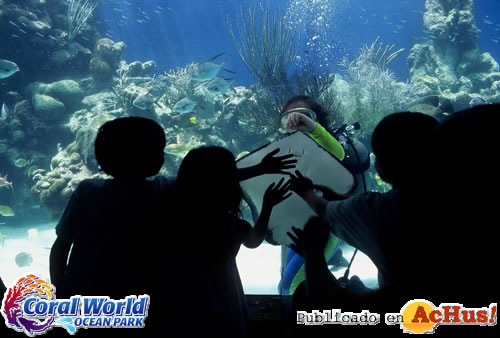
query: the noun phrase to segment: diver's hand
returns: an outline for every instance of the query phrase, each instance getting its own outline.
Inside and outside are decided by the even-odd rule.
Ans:
[[[287,199],[293,193],[289,192],[290,186],[289,180],[284,183],[284,178],[281,178],[278,183],[273,183],[265,190],[263,201],[263,205],[262,209],[267,209],[269,210],[276,205]]]
[[[289,246],[303,257],[310,255],[323,255],[324,251],[329,239],[330,230],[328,225],[318,217],[310,217],[303,230],[293,227],[292,228],[294,234],[287,232],[288,236],[292,239],[293,243]]]
[[[292,113],[288,115],[288,117],[287,121],[285,125],[285,129],[296,130],[301,131],[307,133],[311,133],[316,127],[317,123],[304,114],[300,113],[296,112],[298,113]]]
[[[289,181],[291,185],[290,184],[290,189],[302,197],[309,191],[313,190],[314,188],[313,182],[308,178],[304,177],[299,170],[295,170],[295,175],[291,174],[290,177],[291,177]]]
[[[266,174],[280,174],[289,175],[289,172],[283,170],[290,169],[294,169],[297,161],[296,159],[291,159],[295,156],[293,154],[289,154],[281,156],[273,156],[280,152],[279,147],[266,155],[262,160],[259,165],[262,172]]]

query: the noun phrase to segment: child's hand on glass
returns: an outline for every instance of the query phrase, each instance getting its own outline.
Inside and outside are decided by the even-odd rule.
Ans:
[[[271,208],[285,200],[292,194],[289,190],[290,189],[290,185],[289,181],[284,183],[285,178],[283,176],[278,183],[272,183],[266,190],[264,194],[263,203],[263,208]]]

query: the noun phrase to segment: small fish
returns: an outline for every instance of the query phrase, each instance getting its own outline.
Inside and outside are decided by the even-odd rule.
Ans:
[[[40,239],[39,232],[36,228],[32,228],[27,231],[28,235],[28,240],[38,242]]]
[[[484,20],[483,18],[483,22],[486,24],[491,25],[494,23],[490,20],[485,18]]]
[[[187,128],[192,127],[197,124],[197,120],[193,113],[185,113],[187,114],[183,114],[175,115],[170,117],[171,120],[173,125],[178,128]]]
[[[15,258],[15,261],[18,267],[26,267],[30,265],[33,261],[32,255],[30,253],[24,252],[20,252],[22,253],[17,254]]]
[[[493,39],[489,40],[492,41],[494,43],[499,43],[499,40]]]
[[[31,162],[21,158],[20,158],[16,160],[14,164],[15,164],[15,166],[20,168],[28,166]]]
[[[44,35],[38,32],[36,32],[35,35],[37,35],[39,37],[44,39],[46,37]]]
[[[185,97],[176,103],[173,108],[173,111],[178,113],[183,114],[191,113],[195,107],[196,107],[197,103],[187,97]]]
[[[0,120],[6,120],[8,115],[7,108],[7,107],[4,102],[2,105],[2,107],[0,115]]]
[[[0,177],[0,187],[11,187],[9,188],[13,189],[13,184],[12,182],[8,182],[7,179],[7,175],[4,177]]]
[[[48,35],[49,39],[51,39],[55,41],[58,41],[57,38],[52,35]]]
[[[20,71],[19,67],[13,62],[6,60],[4,60],[0,59],[0,79],[3,79],[8,77],[19,71]]]
[[[155,99],[149,92],[143,95],[139,95],[133,102],[133,106],[136,107],[141,110],[151,110],[158,99]]]
[[[15,216],[15,212],[9,207],[4,205],[0,205],[0,215],[5,216],[3,217],[8,217]]]
[[[27,34],[27,31],[23,30],[24,29],[19,28],[19,32],[24,33],[22,34]]]
[[[11,21],[9,21],[9,24],[17,28],[19,28],[19,27],[15,22]]]
[[[193,80],[200,81],[209,81],[215,78],[220,70],[223,69],[226,71],[233,73],[235,73],[224,68],[224,64],[226,63],[227,59],[221,64],[216,64],[211,61],[226,53],[222,53],[217,55],[210,59],[206,62],[199,64],[191,71],[190,75]]]
[[[14,38],[19,38],[21,37],[13,33],[12,35],[11,33],[11,37]]]
[[[230,83],[229,83],[225,80],[221,78],[215,78],[206,84],[207,89],[211,94],[216,95],[224,94],[234,81],[234,80]]]
[[[469,103],[470,106],[473,107],[481,105],[487,104],[487,103],[482,97],[478,96],[474,96]]]

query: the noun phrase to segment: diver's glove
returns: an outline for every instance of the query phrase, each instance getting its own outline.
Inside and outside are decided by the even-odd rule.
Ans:
[[[304,177],[299,170],[295,170],[295,175],[291,174],[290,182],[291,184],[289,189],[293,191],[302,197],[308,192],[313,190],[314,188],[313,182],[308,178]]]

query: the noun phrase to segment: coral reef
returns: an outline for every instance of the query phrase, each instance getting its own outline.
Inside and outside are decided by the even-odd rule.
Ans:
[[[116,43],[110,39],[105,38],[98,41],[97,42],[94,49],[94,53],[90,63],[90,73],[96,81],[102,82],[106,82],[111,80],[120,66],[121,56],[124,52],[126,48],[125,43],[121,42]]]
[[[30,189],[34,195],[38,196],[41,202],[45,208],[50,211],[52,218],[56,218],[60,217],[61,213],[73,192],[81,181],[88,178],[107,178],[105,174],[91,172],[84,163],[82,158],[78,152],[76,142],[73,142],[63,150],[59,152],[52,158],[50,166],[51,170],[47,172],[45,169],[38,169],[33,172],[33,181],[37,183]]]
[[[238,18],[237,29],[241,39],[237,39],[230,22],[226,21],[227,30],[239,55],[256,80],[256,84],[249,87],[232,87],[232,83],[214,74],[201,79],[195,75],[204,63],[193,62],[158,76],[152,75],[157,68],[154,61],[128,63],[121,59],[127,45],[101,37],[95,28],[92,14],[96,2],[85,0],[10,1],[0,0],[0,36],[5,43],[3,58],[15,61],[26,76],[15,82],[16,74],[1,83],[10,90],[1,93],[0,102],[4,102],[9,114],[0,124],[0,160],[6,164],[2,168],[24,192],[29,191],[55,217],[59,216],[72,193],[80,182],[87,178],[103,178],[95,159],[93,144],[99,127],[107,121],[122,116],[143,116],[157,121],[164,128],[167,141],[165,163],[161,174],[174,174],[188,150],[204,145],[218,145],[228,148],[237,154],[255,149],[279,137],[276,120],[283,103],[295,94],[306,94],[316,99],[331,112],[332,127],[347,123],[360,122],[362,128],[358,135],[368,136],[378,121],[388,114],[400,110],[421,111],[434,116],[447,112],[440,106],[419,98],[425,95],[438,97],[438,104],[448,99],[459,109],[468,106],[472,95],[479,95],[489,102],[500,99],[500,73],[497,64],[488,53],[480,53],[477,38],[478,32],[474,22],[472,0],[427,0],[424,23],[431,39],[413,47],[408,58],[411,68],[411,83],[398,82],[390,68],[391,62],[402,53],[392,45],[384,45],[378,39],[362,48],[357,58],[342,61],[340,74],[319,73],[313,64],[296,63],[300,38],[296,31],[288,29],[282,18],[273,15],[269,8],[253,8]],[[16,215],[22,214],[20,205],[29,198],[24,195],[16,201]],[[222,83],[224,90],[212,90],[209,84],[212,80]],[[224,62],[213,63],[216,70],[222,69]],[[146,100],[146,105],[137,105],[138,98]],[[184,99],[189,105],[179,108]],[[372,180],[377,183],[380,179],[372,175]],[[26,56],[25,50],[34,50]]]
[[[429,33],[429,42],[414,45],[408,57],[408,62],[410,66],[410,74],[412,82],[424,86],[426,95],[440,95],[449,99],[453,102],[456,110],[467,108],[472,97],[481,96],[485,101],[494,102],[500,101],[499,82],[500,76],[498,63],[487,52],[481,53],[478,46],[479,31],[476,26],[474,16],[474,0],[425,0],[424,27]]]
[[[80,31],[80,35],[70,42],[68,36],[68,17],[61,13],[67,13],[68,0],[52,0],[50,1],[0,1],[0,38],[2,42],[2,58],[14,61],[19,66],[22,76],[18,76],[16,81],[9,79],[12,89],[18,90],[28,83],[41,79],[50,80],[77,76],[88,72],[88,63],[92,54],[88,48],[94,44],[99,35],[93,24],[94,19],[90,18],[87,23]]]

